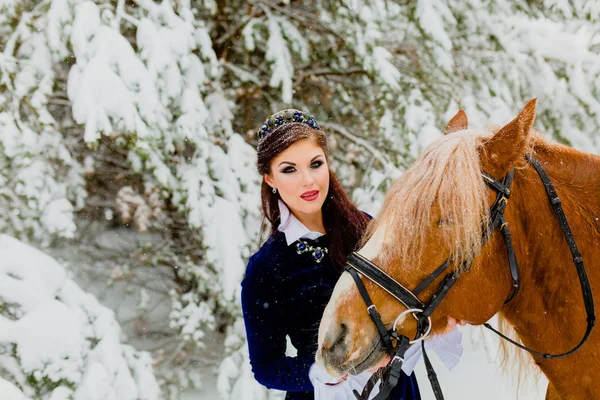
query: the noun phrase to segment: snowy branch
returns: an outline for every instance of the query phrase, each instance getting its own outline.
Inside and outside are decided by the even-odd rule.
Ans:
[[[247,16],[242,17],[240,22],[229,29],[228,31],[221,35],[215,40],[213,42],[215,46],[221,46],[231,38],[239,33],[242,29],[252,18],[256,16],[254,11],[249,15],[245,15]]]
[[[293,9],[281,6],[275,2],[263,0],[254,0],[256,4],[263,5],[268,7],[287,17],[300,23],[304,26],[308,26],[317,31],[325,32],[328,34],[332,35],[342,42],[346,39],[336,31],[322,24],[316,19],[315,15],[305,11],[301,8],[295,8]]]
[[[378,150],[366,140],[359,137],[349,132],[350,131],[343,126],[335,123],[327,122],[322,123],[322,127],[326,130],[331,130],[339,133],[348,139],[370,152],[381,164],[386,169],[390,168],[390,163],[382,153],[382,152]]]
[[[322,69],[308,70],[299,72],[294,80],[294,86],[298,86],[307,78],[315,76],[346,76],[356,74],[364,74],[368,75],[368,72],[362,68],[350,68],[346,70],[338,70],[326,69]]]

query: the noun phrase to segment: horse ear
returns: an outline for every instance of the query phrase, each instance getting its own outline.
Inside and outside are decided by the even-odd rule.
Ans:
[[[463,130],[468,129],[468,121],[467,116],[463,109],[460,109],[455,116],[451,118],[447,125],[445,129],[444,134],[445,135]]]
[[[536,104],[537,100],[535,97],[525,105],[516,118],[511,121],[499,130],[492,136],[483,143],[483,154],[487,160],[484,164],[484,168],[488,169],[487,172],[497,177],[505,175],[519,158],[523,157],[528,137],[535,118]]]

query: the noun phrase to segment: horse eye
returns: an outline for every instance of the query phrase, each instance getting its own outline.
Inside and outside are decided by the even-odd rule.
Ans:
[[[444,226],[451,225],[453,224],[453,220],[452,217],[448,217],[446,218],[442,218],[438,219],[437,224],[440,227]]]

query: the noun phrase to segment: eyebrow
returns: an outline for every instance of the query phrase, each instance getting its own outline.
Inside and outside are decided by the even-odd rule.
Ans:
[[[292,166],[296,166],[296,163],[294,163],[290,161],[283,161],[277,166],[281,166],[283,164],[288,164]],[[317,155],[311,159],[310,163],[314,162],[317,158],[322,157],[324,156],[321,154],[319,154]]]

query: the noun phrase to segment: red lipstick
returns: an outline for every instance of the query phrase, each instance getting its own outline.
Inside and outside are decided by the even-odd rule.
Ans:
[[[313,201],[317,199],[319,194],[319,191],[317,190],[311,190],[313,191],[308,191],[304,193],[300,196],[301,198],[307,201]]]

